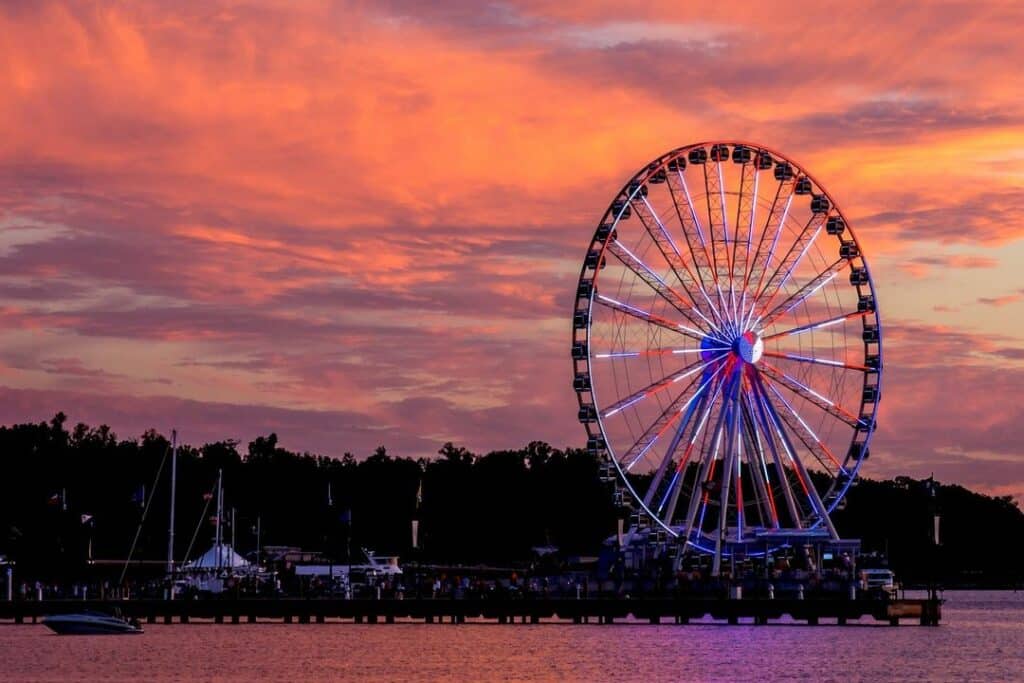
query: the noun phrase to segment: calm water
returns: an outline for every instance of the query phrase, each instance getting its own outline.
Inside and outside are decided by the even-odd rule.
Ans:
[[[0,626],[0,681],[166,681],[175,680],[246,681],[257,680],[464,681],[749,680],[1024,680],[1024,592],[947,592],[942,627],[853,625],[844,627],[788,625],[763,627],[696,624],[685,626],[613,625],[609,626],[450,624],[351,625],[148,625],[146,634],[138,637],[58,637],[41,626]]]

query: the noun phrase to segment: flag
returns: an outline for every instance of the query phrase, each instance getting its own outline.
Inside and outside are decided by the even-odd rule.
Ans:
[[[204,501],[208,501],[212,500],[213,496],[213,492],[208,492],[203,494],[203,499]]]
[[[423,483],[422,478],[420,478],[418,487],[416,495],[416,508],[418,509],[422,506],[423,492]]]
[[[83,525],[91,523],[93,519],[93,515],[89,514],[83,514],[79,516]]]
[[[47,505],[59,505],[61,498],[60,493],[53,493],[47,500]]]

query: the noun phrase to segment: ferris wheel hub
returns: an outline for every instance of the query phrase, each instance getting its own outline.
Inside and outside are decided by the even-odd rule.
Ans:
[[[734,353],[747,363],[756,364],[760,359],[763,353],[764,347],[764,343],[760,336],[752,331],[748,331],[737,337],[733,344],[733,349]]]

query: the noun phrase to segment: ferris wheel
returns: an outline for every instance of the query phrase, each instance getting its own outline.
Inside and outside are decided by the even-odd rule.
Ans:
[[[872,279],[858,240],[831,196],[802,166],[778,153],[754,144],[716,141],[677,148],[643,167],[613,199],[592,239],[581,270],[573,319],[574,387],[590,450],[601,454],[639,516],[688,547],[719,556],[789,542],[795,537],[839,538],[829,516],[843,498],[868,454],[880,396],[882,363],[881,330]]]

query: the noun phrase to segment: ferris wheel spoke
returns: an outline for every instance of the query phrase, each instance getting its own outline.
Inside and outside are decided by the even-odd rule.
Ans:
[[[776,398],[788,410],[780,415],[791,431],[798,436],[808,450],[828,473],[833,476],[849,475],[827,446],[792,406],[772,384],[768,383],[768,388]]]
[[[770,310],[762,314],[759,319],[764,327],[771,325],[775,320],[789,312],[805,300],[814,294],[834,279],[849,262],[845,259],[840,258],[823,271],[813,278],[782,302]]]
[[[713,172],[709,172],[709,166],[706,162],[703,166],[711,240],[715,281],[720,303],[720,309],[727,319],[726,326],[734,336],[739,333],[737,311],[736,286],[733,275],[733,263],[730,257],[730,241],[735,242],[735,234],[731,239],[726,208],[725,191],[721,159],[723,154],[728,160],[728,149],[719,150],[717,157],[713,147],[712,156],[716,159]]]
[[[746,275],[749,262],[757,210],[758,191],[760,174],[757,167],[757,162],[747,162],[742,163],[740,184],[735,224],[735,235],[732,260],[733,266],[732,277],[739,283],[738,288],[745,296],[746,292]]]
[[[654,208],[645,195],[638,194],[639,202],[635,196],[632,201],[633,210],[649,237],[670,267],[696,307],[703,305],[702,300],[711,305],[699,276],[699,270],[696,276],[691,270],[667,228],[658,216]],[[693,295],[693,287],[697,288],[703,295],[703,300]]]
[[[638,350],[626,351],[627,350],[601,353],[594,353],[593,358],[597,360],[636,358],[643,358],[651,356],[676,355],[683,355],[699,353],[723,351],[728,351],[732,348],[729,346],[718,346],[706,348],[697,347],[687,348],[674,348],[670,347],[658,348],[653,348],[641,351]]]
[[[697,378],[691,381],[677,397],[641,435],[619,460],[628,471],[640,461],[671,425],[692,403],[707,387],[723,368],[719,367],[710,377],[703,381],[697,391],[684,402],[683,401],[690,389],[698,380]]]
[[[709,162],[702,165],[704,176],[709,229],[711,240],[713,264],[716,280],[720,282],[724,279],[721,274],[727,273],[730,267],[728,248],[729,236],[726,212],[725,208],[724,183],[722,175],[721,162],[715,160],[713,170]]]
[[[617,240],[608,243],[608,250],[628,269],[651,288],[657,295],[678,311],[684,318],[697,327],[701,327],[701,322],[690,315],[692,297],[688,291],[685,298],[668,284],[650,267]]]
[[[639,308],[619,301],[610,297],[598,294],[593,301],[599,304],[633,317],[652,325],[672,331],[700,342],[706,337],[704,332],[650,313]]]
[[[870,312],[852,312],[825,320],[813,322],[766,336],[762,336],[762,340],[766,342],[773,339],[788,336],[793,336],[838,324],[849,320],[863,317],[870,314]]]
[[[707,324],[709,328],[714,330],[721,337],[727,336],[722,324],[717,324],[708,318],[695,306],[692,310]],[[710,298],[708,302],[710,305]],[[707,294],[702,291],[702,293]]]
[[[724,300],[714,262],[714,246],[709,226],[708,236],[705,237],[687,184],[683,173],[677,170],[676,175],[669,175],[668,184],[679,221],[690,248],[691,257],[702,283],[702,292],[707,299],[713,315],[724,328],[726,322],[724,311]],[[717,304],[712,301],[709,293],[713,286]],[[694,235],[696,235],[699,247],[695,244]]]
[[[793,200],[796,181],[795,174],[791,174],[788,178],[780,180],[775,196],[756,250],[745,277],[744,284],[744,289],[748,289],[750,283],[756,277],[756,285],[752,291],[759,291],[763,283],[763,279],[776,249]]]
[[[764,351],[763,356],[789,360],[804,363],[810,363],[851,370],[865,372],[868,368],[862,365],[850,364],[835,360],[804,356],[793,354],[776,352]]]
[[[713,409],[714,404],[721,391],[724,379],[716,376],[727,364],[723,365],[705,385],[713,381],[711,391],[705,394],[701,400],[702,408],[697,408],[702,415],[692,433],[682,458],[675,468],[672,478],[661,498],[655,513],[660,517],[668,504],[668,510],[662,519],[666,524],[670,524],[674,514],[682,482],[686,475],[686,469],[697,443]],[[645,498],[651,499],[656,488],[652,486]],[[663,464],[669,463],[667,457]]]
[[[708,293],[709,289],[715,282],[708,242],[701,227],[682,170],[677,170],[667,174],[667,184],[674,208],[689,249],[689,254],[696,271],[695,278],[708,307],[708,313],[722,322],[720,309],[712,302]],[[671,259],[667,251],[662,248],[662,252],[667,260]],[[673,252],[681,259],[677,248]],[[668,236],[668,240],[674,247],[674,242]]]
[[[759,370],[767,377],[778,383],[836,419],[852,427],[856,428],[861,425],[861,420],[826,396],[816,391],[777,368],[769,364],[762,359]]]
[[[796,470],[802,488],[811,505],[811,509],[822,523],[826,526],[832,539],[837,539],[838,535],[828,514],[827,509],[821,499],[808,472],[789,438],[783,422],[768,395],[764,387],[759,374],[754,374],[754,380],[763,398],[764,404],[778,433],[779,438]]]
[[[783,288],[824,227],[828,213],[815,213],[806,224],[798,237],[791,246],[768,281],[756,296],[757,301],[762,303],[763,309],[769,309],[776,296]]]
[[[702,386],[680,411],[676,411],[675,415],[684,414],[655,473],[644,497],[644,505],[650,508],[654,496],[662,481],[670,463],[674,456],[680,442],[685,436],[695,413],[700,412],[707,398],[703,395],[704,386]],[[660,432],[665,431],[671,423],[670,421]],[[663,520],[667,525],[670,520]],[[660,509],[656,512],[660,514]]]
[[[724,353],[707,361],[699,360],[674,373],[662,378],[638,391],[606,408],[602,413],[602,418],[608,418],[652,395],[659,393],[673,384],[683,380],[701,371],[723,357]]]
[[[677,486],[684,477],[687,464],[693,451],[693,444],[699,436],[710,412],[710,408],[705,409],[713,399],[717,386],[709,392],[713,396],[710,400],[705,385],[701,390],[700,402],[691,404],[687,411],[686,417],[677,430],[666,454],[663,458],[644,498],[644,505],[649,509],[657,492],[661,486],[661,482],[671,463],[678,446],[685,438],[694,416],[702,414],[701,418],[693,427],[691,436],[683,457],[675,468],[670,481],[660,500],[659,504],[653,512],[667,525],[671,525],[671,515],[661,518],[667,501],[674,495],[678,495]]]

